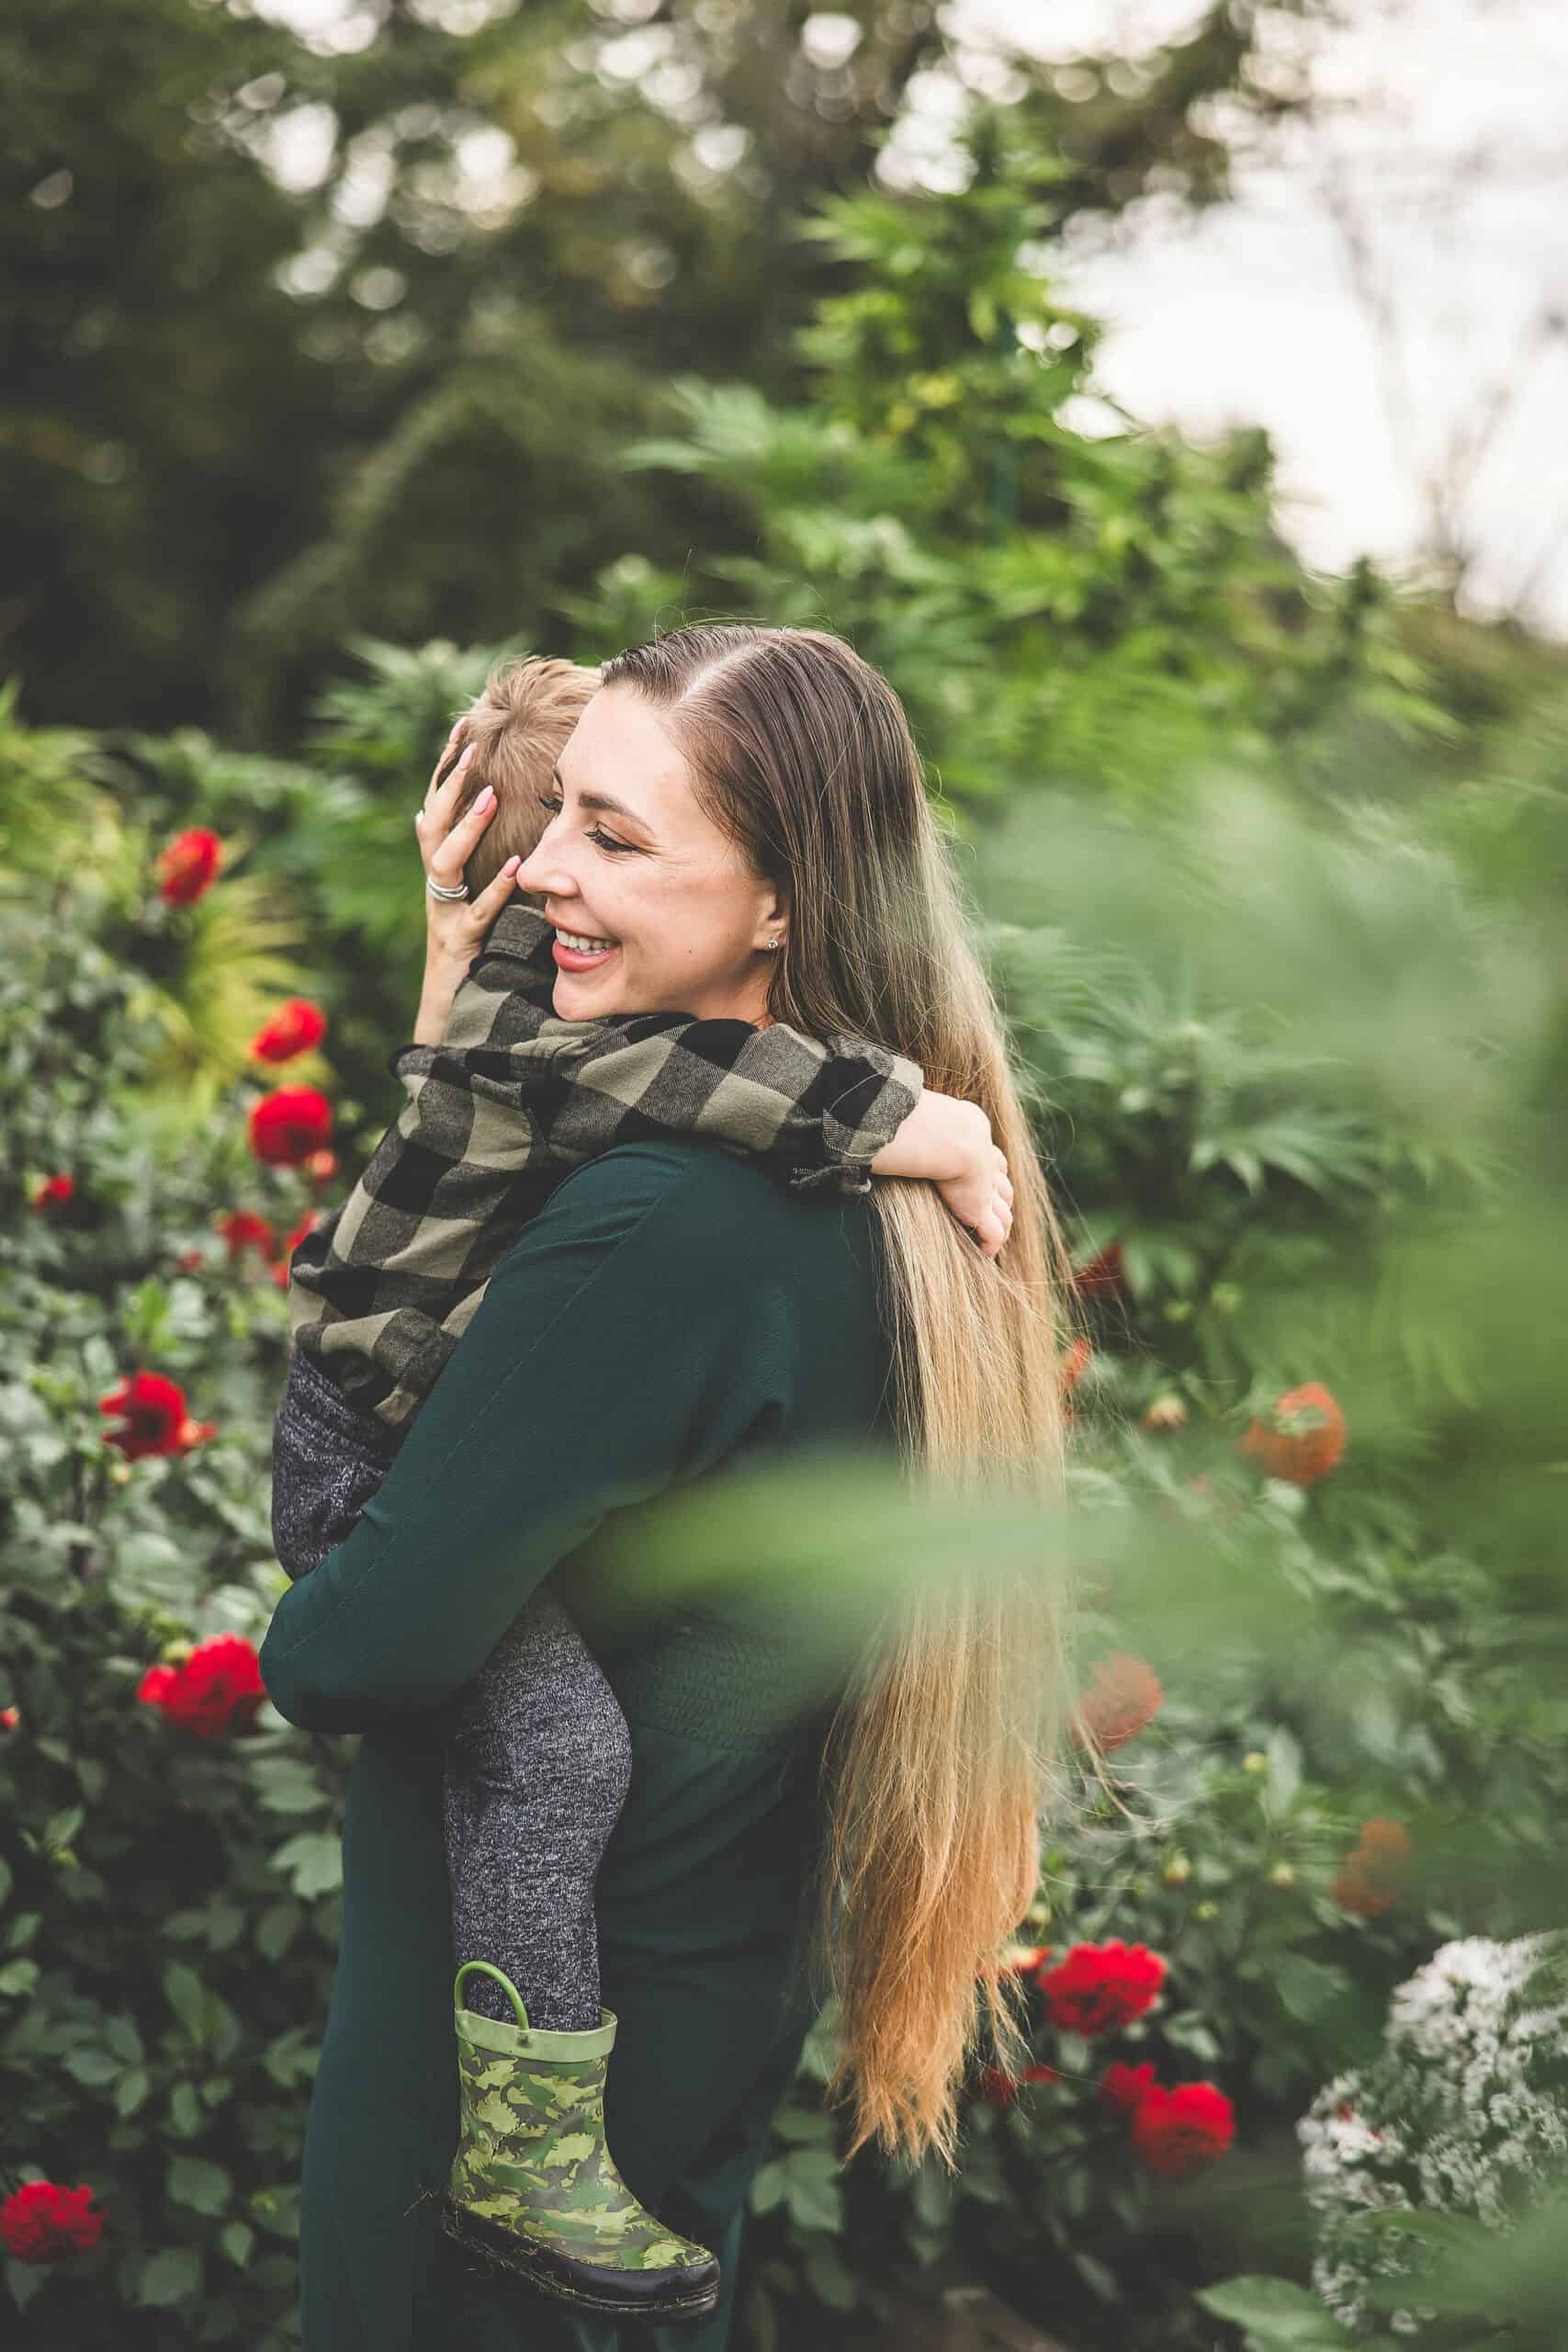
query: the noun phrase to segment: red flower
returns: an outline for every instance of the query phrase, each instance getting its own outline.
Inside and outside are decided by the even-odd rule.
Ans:
[[[1103,2104],[1114,2113],[1130,2118],[1158,2086],[1155,2081],[1155,2069],[1152,2061],[1134,2067],[1116,2061],[1106,2068],[1099,2086],[1099,2094]]]
[[[1083,1295],[1122,1288],[1126,1284],[1122,1246],[1120,1240],[1113,1240],[1073,1275],[1073,1287]]]
[[[1166,2177],[1183,2177],[1228,2153],[1234,2139],[1234,2110],[1230,2099],[1211,2082],[1197,2082],[1167,2088],[1155,2085],[1132,2114],[1130,2137],[1134,2153],[1146,2168]]]
[[[283,1063],[316,1046],[326,1032],[326,1018],[319,1007],[310,1001],[297,997],[285,1002],[253,1039],[250,1050],[254,1057],[271,1063]]]
[[[1075,1417],[1069,1399],[1073,1389],[1093,1352],[1091,1342],[1081,1335],[1073,1340],[1059,1377],[1059,1393],[1063,1400],[1065,1418],[1070,1422]]]
[[[1116,2030],[1142,2016],[1154,2003],[1167,1973],[1167,1962],[1142,1944],[1130,1947],[1118,1939],[1099,1945],[1077,1944],[1055,1969],[1042,1973],[1038,1981],[1046,1998],[1053,2025],[1087,2037]]]
[[[35,1212],[71,1202],[75,1191],[74,1180],[68,1174],[58,1174],[43,1181],[35,1189],[30,1196],[30,1205]]]
[[[1157,1675],[1143,1659],[1119,1651],[1096,1665],[1092,1683],[1078,1705],[1078,1745],[1093,1745],[1106,1755],[1130,1741],[1151,1721],[1162,1704],[1164,1693]]]
[[[330,1140],[333,1127],[333,1107],[318,1091],[306,1087],[279,1088],[256,1102],[249,1116],[250,1145],[257,1159],[268,1164],[298,1166]]]
[[[20,1720],[19,1711],[16,1706],[12,1705],[0,1709],[0,1725],[8,1731],[14,1730],[18,1726]]]
[[[241,1258],[247,1248],[254,1248],[265,1260],[271,1257],[276,1246],[276,1234],[270,1223],[254,1212],[237,1210],[214,1220],[214,1228],[225,1241],[230,1261],[233,1262]]]
[[[105,1431],[106,1442],[119,1448],[127,1460],[181,1454],[215,1434],[215,1424],[191,1419],[184,1393],[175,1382],[155,1372],[140,1371],[122,1379],[118,1388],[99,1399],[99,1412],[121,1418],[124,1427]]]
[[[1329,1888],[1330,1896],[1341,1908],[1364,1917],[1378,1917],[1405,1890],[1414,1847],[1408,1832],[1399,1821],[1384,1817],[1371,1817],[1362,1827],[1357,1846],[1346,1859]]]
[[[1333,1470],[1345,1450],[1346,1428],[1343,1413],[1334,1396],[1319,1384],[1310,1383],[1280,1395],[1270,1408],[1268,1423],[1254,1419],[1237,1446],[1242,1454],[1258,1457],[1269,1476],[1303,1486],[1314,1484]]]
[[[222,843],[215,833],[204,828],[193,828],[180,833],[164,850],[158,861],[159,890],[165,902],[179,905],[192,904],[203,896],[218,874],[222,859]]]
[[[1032,2064],[1025,2068],[1022,2076],[1014,2077],[993,2064],[982,2068],[977,2087],[979,2097],[999,2110],[1010,2108],[1015,2102],[1021,2088],[1030,2084],[1059,2080],[1060,2076],[1055,2069],[1044,2064]]]
[[[148,1669],[136,1693],[139,1701],[160,1708],[175,1724],[199,1736],[211,1737],[251,1722],[265,1695],[255,1649],[249,1641],[236,1634],[221,1634],[197,1644],[182,1664],[156,1664]]]
[[[88,2211],[95,2192],[84,2184],[71,2189],[44,2180],[27,2183],[0,2204],[0,2238],[14,2259],[45,2265],[88,2250],[96,2244],[104,2226],[104,2214]]]
[[[175,1261],[176,1271],[188,1273],[200,1270],[206,1262],[203,1253],[197,1250],[193,1249],[180,1252]]]
[[[280,1288],[287,1289],[292,1255],[300,1242],[321,1221],[321,1213],[312,1206],[304,1210],[299,1222],[286,1238],[272,1269],[273,1278]]]

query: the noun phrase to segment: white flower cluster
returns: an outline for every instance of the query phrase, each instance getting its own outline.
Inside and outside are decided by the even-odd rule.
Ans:
[[[1568,2160],[1568,1982],[1562,1973],[1568,1939],[1542,1933],[1501,1943],[1475,1937],[1448,1943],[1392,1996],[1383,2050],[1371,2064],[1329,2081],[1297,2126],[1314,2237],[1314,2289],[1336,2317],[1353,2328],[1412,2334],[1434,2313],[1416,2309],[1376,2314],[1361,2297],[1369,2279],[1408,2275],[1410,2241],[1372,2228],[1361,2218],[1383,2208],[1424,2209],[1467,2214],[1503,2233],[1516,2226],[1511,2200],[1561,2170]],[[1542,1962],[1559,1962],[1555,1985]]]

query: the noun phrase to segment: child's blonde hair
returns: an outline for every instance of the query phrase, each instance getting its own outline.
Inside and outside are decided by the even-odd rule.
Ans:
[[[552,770],[586,705],[600,685],[599,672],[557,657],[527,657],[509,660],[497,666],[467,717],[465,730],[454,750],[453,761],[470,744],[476,747],[453,818],[461,818],[487,784],[496,791],[496,810],[463,869],[471,896],[478,897],[513,854],[526,859],[536,847],[549,819],[537,796],[550,793]]]

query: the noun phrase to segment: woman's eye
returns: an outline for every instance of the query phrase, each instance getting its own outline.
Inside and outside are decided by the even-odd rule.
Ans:
[[[602,829],[592,828],[586,836],[607,853],[632,853],[634,845],[623,842],[604,833]],[[558,796],[537,794],[536,797],[540,805],[553,815],[561,809],[563,803]]]

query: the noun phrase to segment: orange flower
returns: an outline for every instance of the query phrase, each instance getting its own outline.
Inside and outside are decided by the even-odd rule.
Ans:
[[[1163,1702],[1163,1688],[1156,1672],[1145,1660],[1122,1652],[1098,1662],[1091,1685],[1080,1702],[1077,1730],[1078,1746],[1096,1746],[1101,1753],[1109,1753],[1130,1741],[1152,1720]]]
[[[299,1242],[321,1222],[321,1213],[312,1206],[304,1210],[299,1222],[284,1241],[281,1251],[272,1267],[273,1277],[278,1287],[287,1290],[292,1256]]]
[[[199,899],[210,886],[222,864],[222,845],[218,836],[206,828],[193,828],[180,833],[163,850],[157,866],[160,894],[167,903],[186,906]]]
[[[1319,1384],[1310,1383],[1280,1395],[1272,1404],[1267,1423],[1255,1419],[1237,1445],[1241,1453],[1258,1458],[1269,1476],[1303,1486],[1314,1484],[1333,1470],[1345,1450],[1346,1428],[1343,1414],[1334,1396]]]
[[[1376,1917],[1396,1901],[1407,1884],[1414,1849],[1408,1830],[1397,1820],[1374,1815],[1364,1824],[1356,1847],[1345,1860],[1329,1888],[1330,1898],[1343,1909],[1363,1917]]]
[[[1074,1288],[1082,1295],[1122,1288],[1126,1284],[1122,1246],[1120,1240],[1112,1240],[1072,1276]]]

